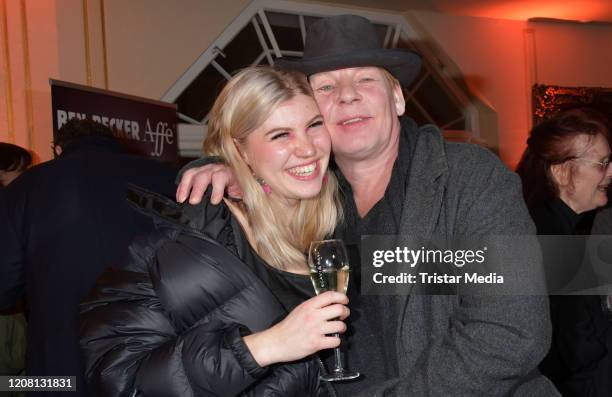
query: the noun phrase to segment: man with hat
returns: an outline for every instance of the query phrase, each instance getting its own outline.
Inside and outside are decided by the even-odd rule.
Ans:
[[[492,153],[474,145],[445,142],[439,129],[431,125],[419,128],[411,118],[403,117],[405,106],[401,85],[410,86],[420,70],[420,57],[411,52],[397,49],[383,49],[373,25],[366,19],[352,14],[322,18],[309,27],[303,59],[295,61],[277,60],[280,67],[304,72],[308,77],[331,137],[335,163],[344,199],[345,222],[336,229],[336,236],[359,250],[362,235],[412,235],[427,239],[439,236],[446,239],[478,235],[534,235],[534,228],[523,201],[518,177],[507,169]],[[368,296],[349,293],[352,314],[349,323],[355,333],[349,336],[348,366],[366,375],[359,382],[334,384],[339,395],[473,396],[478,395],[549,396],[558,394],[550,382],[536,371],[537,366],[548,350],[550,335],[548,304],[545,296],[506,296],[428,295],[410,294],[407,286],[404,293],[393,296]],[[191,204],[199,202],[209,182],[213,185],[211,203],[219,202],[227,184],[232,184],[232,176],[221,163],[202,166],[211,160],[194,161],[184,173],[177,192],[177,201],[182,202],[190,195]],[[514,259],[519,258],[527,266],[539,267],[539,258],[514,251]]]

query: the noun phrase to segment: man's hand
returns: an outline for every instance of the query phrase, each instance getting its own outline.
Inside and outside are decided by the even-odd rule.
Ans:
[[[208,164],[201,167],[193,168],[186,170],[183,174],[177,189],[176,200],[180,203],[184,202],[189,197],[189,204],[199,204],[208,186],[212,184],[212,192],[210,202],[213,204],[219,204],[222,199],[226,189],[229,196],[238,199],[242,198],[242,192],[236,181],[232,170],[224,164]]]

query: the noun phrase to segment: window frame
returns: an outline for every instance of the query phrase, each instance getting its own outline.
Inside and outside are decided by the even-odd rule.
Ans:
[[[437,78],[443,89],[447,90],[448,96],[456,103],[462,114],[465,121],[465,131],[469,135],[466,140],[482,141],[479,119],[480,115],[479,109],[468,97],[462,88],[458,86],[450,75],[449,70],[427,45],[424,35],[419,33],[403,15],[324,5],[304,3],[282,0],[254,0],[231,22],[217,38],[172,85],[161,97],[162,101],[175,102],[178,98],[206,67],[211,65],[227,79],[231,71],[226,71],[214,60],[222,51],[242,30],[249,23],[253,24],[264,52],[252,63],[262,62],[263,58],[268,58],[268,63],[273,64],[272,52],[276,57],[283,55],[301,56],[301,52],[283,51],[279,48],[265,12],[274,12],[298,15],[303,40],[305,36],[304,16],[321,17],[351,13],[366,17],[374,23],[388,25],[384,43],[390,48],[396,48],[400,39],[410,43],[431,67],[427,74],[436,74],[431,78]],[[179,149],[184,156],[198,156],[201,150],[200,146],[195,144],[198,140],[197,128],[179,128]],[[201,126],[202,134],[199,138],[199,142],[206,136],[208,115],[202,120],[196,120],[186,115],[178,113],[179,119],[187,123]],[[253,21],[258,17],[265,28],[260,30],[259,24]],[[268,38],[272,48],[268,48],[264,35]],[[451,126],[456,120],[446,124]],[[426,110],[420,109],[426,114]],[[418,106],[418,101],[414,101]]]

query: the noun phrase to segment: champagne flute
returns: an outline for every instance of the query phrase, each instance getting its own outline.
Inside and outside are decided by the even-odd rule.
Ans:
[[[327,291],[334,291],[346,294],[349,278],[349,273],[350,269],[347,252],[342,240],[333,240],[313,241],[310,246],[308,259],[310,270],[310,277],[317,295]],[[334,351],[335,367],[331,373],[326,375],[322,375],[321,379],[327,381],[337,381],[354,379],[360,376],[359,372],[349,371],[343,368],[341,353],[338,346]]]

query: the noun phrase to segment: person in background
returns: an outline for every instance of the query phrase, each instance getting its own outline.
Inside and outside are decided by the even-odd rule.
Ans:
[[[438,238],[448,240],[496,235],[530,235],[535,231],[521,196],[519,179],[491,153],[475,145],[445,142],[440,129],[431,125],[419,128],[411,118],[404,117],[405,103],[401,85],[408,87],[420,72],[420,58],[414,53],[398,49],[385,49],[373,24],[365,18],[354,15],[339,15],[320,19],[308,27],[303,59],[294,61],[277,60],[280,67],[301,71],[307,75],[331,138],[337,175],[343,199],[344,221],[336,228],[335,236],[344,240],[352,252],[359,253],[362,235],[410,235],[427,240]],[[348,286],[352,315],[348,365],[366,375],[362,378],[334,385],[339,396],[545,396],[558,395],[553,386],[536,368],[549,346],[548,306],[544,296],[472,296],[465,294],[438,296],[414,294],[408,287],[400,288],[395,296],[362,296]],[[209,181],[213,182],[212,201],[218,202],[232,176],[221,163],[186,170],[177,193],[178,201],[198,202]],[[511,255],[504,254],[502,262],[534,274],[525,283],[541,283],[539,259],[516,246]],[[361,263],[356,257],[351,263]]]
[[[539,235],[588,235],[593,221],[592,210],[605,206],[608,200],[607,193],[611,179],[609,132],[604,123],[590,111],[577,109],[563,112],[533,128],[527,141],[527,147],[517,168],[523,182],[524,195]],[[608,315],[603,308],[600,296],[583,296],[551,295],[550,300],[553,334],[551,349],[540,365],[541,372],[552,380],[564,397],[600,397],[612,395],[612,361],[609,349],[612,345],[612,330]],[[549,290],[553,294],[563,291],[563,287],[575,277],[581,268],[585,252],[585,243],[571,240],[543,251]]]
[[[152,236],[131,246],[132,257],[125,270],[105,273],[83,305],[81,312],[81,342],[89,385],[96,395],[196,396],[320,396],[328,390],[319,386],[319,362],[314,353],[340,345],[339,338],[330,334],[344,331],[348,312],[346,295],[336,292],[328,292],[315,297],[305,256],[311,240],[320,240],[332,233],[340,216],[336,178],[327,169],[331,148],[330,139],[306,79],[302,74],[260,67],[245,69],[230,80],[213,105],[204,146],[207,152],[222,156],[234,171],[244,194],[241,202],[225,200],[218,206],[209,205],[207,199],[199,206],[177,207],[176,203],[143,193],[138,201],[153,214],[171,214]]]
[[[167,195],[173,194],[175,170],[151,159],[124,154],[108,127],[88,120],[73,119],[64,125],[53,140],[57,158],[30,168],[6,188],[0,206],[0,213],[4,218],[0,223],[0,310],[12,307],[19,298],[24,295],[28,312],[26,371],[27,376],[76,376],[77,391],[64,394],[74,397],[86,395],[79,355],[77,331],[77,306],[93,285],[96,277],[109,265],[118,265],[128,245],[134,236],[150,232],[153,226],[151,220],[131,209],[126,199],[127,186],[130,182]],[[46,393],[37,392],[32,395],[40,396]],[[62,395],[58,392],[49,394]]]
[[[5,187],[7,186],[30,166],[32,162],[32,156],[28,151],[16,145],[10,144],[11,143],[0,142],[0,187]]]
[[[8,309],[0,312],[0,353],[0,375],[16,375],[21,373],[24,368],[26,343],[26,320],[23,311],[23,303],[20,299],[14,307]],[[8,186],[12,182],[32,164],[32,156],[28,151],[16,145],[0,142],[0,203],[3,201],[3,187]],[[5,220],[6,216],[0,213],[0,223]],[[8,395],[18,395],[16,392]],[[0,248],[0,256],[2,251]]]

